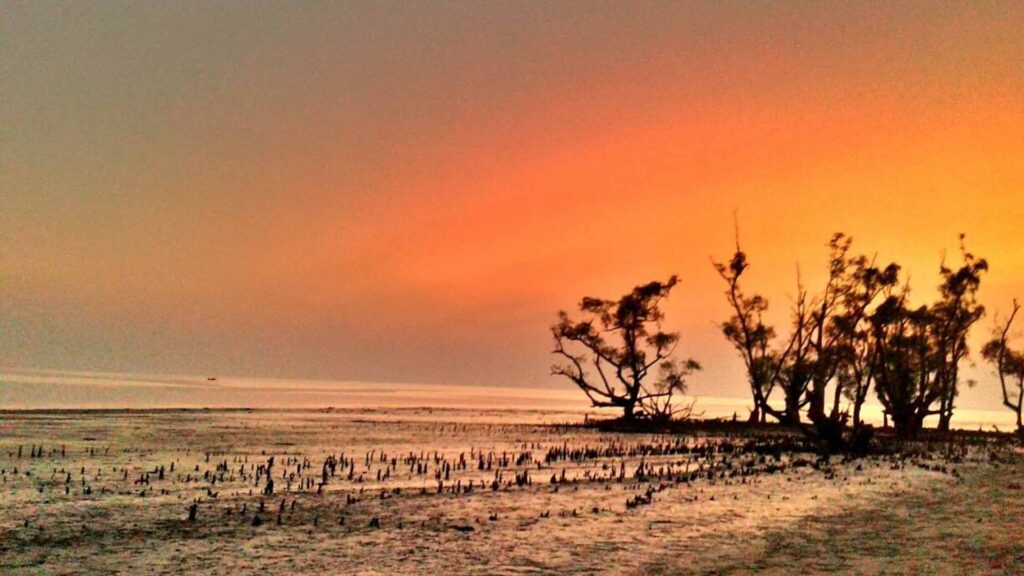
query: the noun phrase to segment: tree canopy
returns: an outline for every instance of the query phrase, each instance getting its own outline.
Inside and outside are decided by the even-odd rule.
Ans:
[[[586,394],[593,406],[621,408],[625,419],[632,420],[638,417],[669,418],[681,409],[673,402],[676,396],[686,391],[686,378],[701,367],[694,359],[674,360],[674,354],[679,342],[679,333],[664,331],[661,324],[664,317],[660,305],[678,284],[678,278],[672,275],[666,282],[655,281],[636,286],[630,292],[615,300],[585,297],[578,303],[583,319],[573,320],[566,311],[559,312],[559,320],[551,329],[554,341],[554,353],[563,359],[552,366],[552,374],[568,378]]]

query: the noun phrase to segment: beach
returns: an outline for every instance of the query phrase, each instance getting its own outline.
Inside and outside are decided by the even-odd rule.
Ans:
[[[794,451],[785,435],[714,431],[668,435],[607,433],[560,421],[557,413],[389,408],[374,410],[148,410],[6,412],[0,442],[3,506],[0,515],[0,572],[15,574],[130,573],[305,573],[325,571],[365,574],[452,572],[485,574],[562,573],[701,574],[794,573],[906,574],[929,573],[1019,574],[1024,547],[1020,482],[1024,469],[1019,451],[990,443],[923,447],[915,453],[822,461],[815,454]]]

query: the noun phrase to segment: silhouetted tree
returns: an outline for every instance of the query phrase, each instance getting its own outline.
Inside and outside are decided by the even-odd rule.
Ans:
[[[815,426],[816,436],[834,449],[845,446],[843,434],[850,416],[848,410],[842,410],[842,400],[845,396],[853,404],[855,429],[861,427],[860,411],[870,387],[871,373],[868,369],[868,360],[871,356],[871,342],[866,328],[868,309],[881,293],[892,288],[896,284],[899,267],[892,263],[881,269],[865,256],[849,256],[853,238],[837,232],[829,241],[829,273],[822,293],[812,299],[810,305],[809,337],[803,339],[811,352],[803,354],[810,366],[810,384],[807,388],[808,417]],[[827,405],[831,386],[831,408]]]
[[[976,295],[980,284],[981,274],[988,270],[987,260],[976,257],[965,249],[963,233],[960,237],[961,267],[955,270],[949,268],[943,263],[940,268],[942,283],[940,287],[940,300],[931,307],[935,323],[938,358],[938,384],[940,391],[939,422],[937,427],[941,430],[948,430],[959,392],[959,364],[969,353],[967,338],[970,329],[984,314],[984,307],[978,304]]]
[[[933,380],[935,354],[929,331],[931,319],[926,305],[911,311],[906,305],[907,294],[905,289],[901,294],[888,297],[871,316],[872,336],[876,346],[872,368],[876,394],[899,433],[905,435],[912,435],[921,427],[926,416],[935,412],[930,408],[939,395]]]
[[[559,322],[551,328],[555,346],[553,353],[562,357],[566,361],[552,365],[552,374],[567,377],[586,394],[594,407],[620,407],[626,420],[633,420],[638,414],[649,417],[670,417],[675,411],[672,404],[673,396],[685,391],[685,378],[700,367],[696,361],[688,359],[676,362],[672,357],[679,340],[679,334],[662,331],[663,313],[659,306],[677,284],[677,276],[672,276],[665,282],[651,282],[637,287],[617,300],[584,297],[578,306],[585,318],[579,321],[572,320],[565,311],[559,312]],[[658,378],[650,378],[652,370],[657,370]]]
[[[797,425],[801,424],[801,412],[810,401],[809,387],[812,383],[816,364],[813,345],[813,312],[814,302],[810,301],[798,270],[797,277],[797,294],[791,308],[791,319],[792,327],[789,344],[784,352],[778,356],[782,368],[777,377],[777,386],[784,392],[785,408],[781,422],[786,424]]]
[[[674,419],[686,420],[704,413],[695,413],[696,397],[688,403],[676,404],[673,397],[674,392],[684,393],[686,389],[685,376],[700,368],[699,364],[691,359],[679,364],[666,361],[660,369],[662,377],[653,384],[654,390],[659,393],[641,397],[638,402],[641,413],[652,420],[665,422]]]
[[[849,290],[849,269],[852,265],[847,255],[853,240],[841,233],[835,233],[830,241],[829,273],[822,293],[812,299],[810,306],[811,311],[806,345],[810,350],[810,384],[807,389],[809,419],[820,427],[828,421],[839,421],[838,399],[840,395],[842,381],[837,379],[831,418],[826,414],[827,388],[839,372],[846,332],[840,330],[837,321],[843,312],[844,292]]]
[[[841,408],[844,396],[854,405],[858,427],[860,423],[860,411],[871,382],[869,363],[871,346],[866,327],[868,310],[881,293],[895,285],[899,267],[893,264],[881,269],[865,256],[850,256],[852,238],[837,232],[829,241],[828,273],[822,291],[810,296],[798,274],[797,293],[792,308],[790,337],[787,346],[773,357],[779,364],[773,387],[784,391],[787,408],[779,415],[782,422],[800,426],[800,411],[806,407],[811,426],[802,426],[802,430],[832,451],[848,448],[844,434],[850,414]],[[742,297],[734,299],[731,281],[729,296],[736,312],[728,324],[726,334],[736,345],[742,334]],[[728,280],[736,280],[735,268],[719,266],[719,273]]]
[[[835,394],[833,398],[833,415],[839,411],[840,395],[844,396],[852,405],[852,422],[855,430],[863,426],[862,409],[871,388],[873,378],[872,361],[876,347],[870,327],[870,316],[873,306],[880,297],[883,301],[891,295],[897,284],[900,267],[894,263],[879,267],[865,256],[858,256],[846,261],[844,274],[838,291],[842,302],[839,312],[832,316],[830,330],[836,334],[835,351],[837,365]]]
[[[757,294],[748,297],[743,291],[740,284],[742,276],[749,266],[746,255],[741,249],[737,240],[736,250],[728,264],[713,262],[715,269],[727,284],[726,297],[734,315],[721,324],[722,333],[740,354],[744,362],[754,405],[750,421],[764,421],[764,415],[768,414],[780,421],[791,424],[799,423],[799,410],[803,395],[804,369],[800,361],[790,358],[794,350],[802,348],[801,338],[806,335],[803,329],[796,329],[783,349],[773,349],[772,342],[776,335],[774,328],[765,324],[763,317],[768,308],[768,300]],[[788,375],[783,391],[786,397],[786,409],[781,411],[769,405],[769,398],[784,375]],[[794,309],[795,322],[800,326],[806,318],[806,310],[803,304],[803,292],[802,287]]]
[[[762,321],[769,304],[762,295],[746,296],[741,287],[741,278],[750,265],[739,245],[728,264],[715,263],[715,268],[728,285],[726,296],[733,313],[721,330],[743,357],[755,406],[753,418],[760,412],[787,424],[796,425],[834,449],[846,446],[844,435],[852,405],[854,429],[863,428],[861,409],[873,384],[878,397],[901,434],[915,434],[927,416],[939,415],[939,429],[948,429],[960,386],[959,364],[968,354],[967,337],[971,327],[985,312],[975,298],[982,274],[987,270],[987,262],[970,254],[961,243],[962,265],[956,269],[940,265],[939,299],[933,305],[912,309],[906,304],[910,286],[897,289],[900,268],[894,262],[882,267],[864,255],[851,255],[852,238],[838,232],[829,240],[829,273],[821,293],[809,295],[798,275],[798,287],[792,310],[790,335],[782,347],[771,346],[777,332]],[[779,411],[768,400],[776,389],[785,395],[785,408]],[[800,413],[804,408],[813,427],[802,425]],[[843,398],[850,403],[844,410]]]
[[[899,294],[890,295],[875,311],[870,320],[875,349],[872,367],[876,393],[900,435],[914,435],[923,425],[924,419],[931,415],[940,415],[939,429],[947,429],[955,407],[954,401],[958,393],[960,361],[968,355],[967,337],[971,327],[985,312],[975,299],[981,275],[988,267],[985,259],[977,259],[963,248],[961,235],[962,266],[955,271],[942,264],[941,270],[940,300],[933,305],[911,309],[907,307],[908,286]]]
[[[1016,418],[1016,432],[1024,440],[1024,377],[1024,352],[1011,349],[1008,344],[1013,323],[1020,308],[1020,304],[1014,299],[1012,312],[995,337],[985,345],[982,351],[982,356],[994,366],[999,377],[1004,406],[1014,411]]]

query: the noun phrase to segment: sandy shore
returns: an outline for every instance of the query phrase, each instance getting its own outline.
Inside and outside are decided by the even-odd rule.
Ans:
[[[897,493],[866,498],[849,509],[833,514],[825,513],[811,515],[784,529],[767,531],[738,554],[728,553],[718,560],[718,565],[693,572],[708,574],[908,574],[977,574],[1017,576],[1024,572],[1024,460],[1019,454],[1002,463],[985,463],[963,468],[962,482],[926,484]]]
[[[876,457],[847,462],[816,463],[814,455],[773,448],[774,440],[728,436],[621,435],[578,428],[495,421],[473,423],[473,414],[441,414],[438,421],[399,411],[364,418],[351,413],[177,412],[143,413],[7,414],[0,424],[0,572],[7,574],[352,573],[607,574],[1020,574],[1024,552],[1022,456],[1002,449],[993,462],[988,446],[940,448],[911,457]],[[273,457],[274,492],[266,495],[266,476],[256,472]],[[324,464],[340,457],[338,469],[327,471]],[[186,519],[193,501],[197,518]]]

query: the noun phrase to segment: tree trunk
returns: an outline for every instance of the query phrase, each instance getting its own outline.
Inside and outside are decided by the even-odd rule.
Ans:
[[[911,420],[898,420],[894,417],[894,428],[898,436],[902,438],[912,438],[916,437],[918,430]]]
[[[623,406],[624,412],[624,420],[631,422],[635,421],[635,404],[631,403],[628,403]]]
[[[796,426],[800,424],[801,420],[799,403],[800,399],[799,396],[788,394],[786,397],[786,409],[780,422],[786,425]]]
[[[813,389],[811,394],[811,398],[808,409],[808,416],[811,421],[817,424],[826,418],[824,410],[825,400],[824,390]]]
[[[843,387],[837,382],[834,394],[833,403],[833,413],[839,415],[841,407],[841,402]]]
[[[760,408],[756,403],[753,409],[750,413],[748,420],[748,424],[757,424],[761,423],[761,413]]]
[[[940,400],[939,413],[939,421],[937,427],[938,430],[944,432],[949,432],[951,420],[953,413],[953,408],[955,388],[947,391]]]
[[[799,426],[801,423],[801,419],[800,415],[798,411],[792,411],[787,410],[786,412],[782,414],[783,417],[780,421],[781,424],[788,426]]]
[[[923,426],[923,418],[914,411],[909,410],[905,411],[897,411],[892,413],[893,426],[898,436],[904,438],[912,438],[916,437],[919,431]]]

